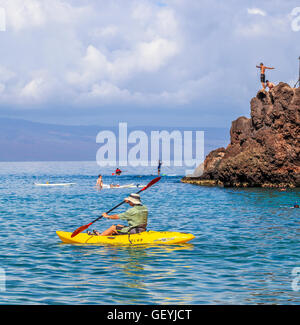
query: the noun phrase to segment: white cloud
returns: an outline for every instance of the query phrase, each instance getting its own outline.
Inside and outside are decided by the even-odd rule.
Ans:
[[[98,80],[107,79],[108,75],[111,65],[107,60],[106,56],[93,46],[89,45],[84,56],[79,63],[79,67],[74,70],[67,73],[66,79],[70,84],[74,84],[82,87],[86,87],[92,84]]]
[[[132,49],[125,51],[120,51],[117,58],[113,61],[109,69],[110,73],[110,78],[113,80],[119,80],[130,79],[140,73],[147,72],[157,72],[161,68],[168,63],[168,60],[175,56],[178,52],[179,48],[176,42],[161,38],[153,40],[149,42],[140,42],[135,45]]]
[[[110,61],[108,57],[98,49],[91,45],[88,46],[85,56],[81,60],[79,66],[79,70],[69,71],[67,75],[67,79],[70,84],[76,84],[81,87],[86,87],[98,81],[104,80],[114,82],[127,80],[133,78],[136,74],[146,72],[153,72],[157,71],[168,62],[169,59],[177,54],[179,50],[176,43],[165,39],[160,38],[149,42],[141,42],[136,44],[135,47],[128,50],[118,51],[116,58]]]
[[[13,29],[18,30],[31,26],[40,26],[45,23],[46,18],[45,14],[40,3],[36,0],[23,1],[19,0],[15,1],[5,1],[4,4],[6,11],[8,28],[12,27]]]
[[[93,102],[93,100],[96,105],[98,104],[99,106],[99,100],[101,100],[100,104],[104,103],[103,102],[107,103],[111,103],[112,101],[115,103],[119,102],[120,100],[125,101],[130,101],[132,100],[132,96],[128,90],[126,89],[121,89],[119,88],[115,85],[111,83],[104,81],[99,84],[94,84],[90,92],[81,95],[80,101],[84,103],[84,102],[89,101]]]
[[[27,71],[14,66],[14,72],[4,66],[0,68],[0,81],[4,85],[3,90],[7,98],[11,95],[11,101],[18,102],[18,98],[39,102],[46,102],[51,98],[65,98],[72,103],[76,103],[77,99],[88,94],[92,97],[96,95],[108,98],[109,93],[111,97],[138,99],[142,96],[139,90],[130,88],[127,84],[139,78],[147,79],[150,74],[152,78],[159,75],[163,69],[167,68],[171,60],[180,54],[181,48],[181,34],[178,28],[178,19],[172,9],[164,7],[159,7],[146,0],[142,2],[133,2],[130,6],[126,6],[120,1],[117,7],[103,2],[99,4],[92,2],[85,6],[75,6],[72,0],[36,0],[0,0],[0,5],[4,6],[7,13],[8,23],[8,32],[11,36],[12,44],[11,51],[13,55],[12,62],[20,60]],[[14,77],[15,83],[8,83]],[[147,88],[142,92],[147,96]],[[115,36],[117,41],[111,42]],[[41,75],[38,71],[45,71]]]
[[[252,22],[253,21],[247,22],[241,22],[235,32],[238,35],[242,37],[258,38],[263,37],[273,37],[277,35],[281,35],[284,33],[289,33],[290,29],[289,20],[284,17],[278,16],[273,17],[269,17],[263,20]]]
[[[5,85],[2,83],[0,83],[0,94],[2,94],[3,93],[5,89]]]
[[[0,0],[0,7],[5,7],[7,14],[7,31],[2,34],[0,76],[1,91],[0,102],[0,109],[7,107],[22,107],[23,103],[37,103],[52,110],[62,106],[87,108],[96,106],[105,107],[110,104],[120,107],[125,103],[131,103],[133,108],[137,106],[170,108],[197,103],[199,110],[204,109],[204,103],[211,101],[211,108],[223,98],[228,98],[232,101],[237,100],[247,106],[249,95],[256,91],[256,86],[260,86],[256,73],[255,64],[261,60],[268,62],[277,67],[280,62],[281,70],[272,71],[273,76],[278,71],[277,79],[291,79],[293,73],[291,59],[298,49],[290,44],[296,44],[300,35],[291,31],[289,14],[293,5],[287,5],[285,1],[277,0],[277,5],[264,11],[260,1],[256,0],[243,2],[229,0],[224,4],[216,0],[190,1],[188,6],[184,0],[168,1],[166,7],[149,0],[116,1],[98,0]]]
[[[41,91],[44,81],[42,78],[38,78],[31,81],[27,84],[24,87],[21,91],[21,96],[28,97],[32,98],[37,99],[42,96]]]
[[[5,67],[1,66],[0,67],[0,81],[5,82],[6,82],[13,78],[16,74],[12,71],[11,71]]]
[[[248,8],[247,10],[248,14],[255,15],[266,16],[266,12],[261,9],[257,8]]]
[[[114,37],[119,31],[118,27],[114,25],[107,25],[109,26],[100,27],[96,28],[90,32],[91,36],[95,37],[106,38]]]
[[[133,18],[139,21],[143,24],[147,24],[153,17],[153,5],[144,1],[139,3],[137,2],[132,11],[132,18]]]
[[[67,2],[69,1],[55,0],[50,1],[46,0],[1,0],[1,6],[5,8],[7,23],[7,29],[12,29],[16,31],[20,31],[24,29],[33,28],[38,28],[49,23],[55,24],[60,23],[76,23],[82,15],[88,14],[88,10],[87,7],[74,7]]]
[[[20,103],[24,102],[25,103],[41,103],[46,102],[50,98],[54,96],[58,98],[61,90],[59,88],[61,83],[48,72],[43,70],[39,70],[30,73],[30,77],[31,79],[22,85],[20,84],[14,88],[14,95],[19,102]]]
[[[134,54],[136,58],[136,63],[140,70],[151,71],[156,71],[162,66],[167,63],[167,60],[177,54],[179,50],[178,45],[174,41],[170,41],[162,38],[158,38],[150,42],[143,42],[138,45]]]

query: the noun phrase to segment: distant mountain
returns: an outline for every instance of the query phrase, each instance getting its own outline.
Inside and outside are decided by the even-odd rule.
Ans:
[[[105,130],[112,130],[118,138],[118,124],[116,127],[90,126],[78,126],[56,125],[43,123],[39,123],[16,119],[0,118],[0,161],[91,161],[95,160],[97,151],[101,145],[96,143],[96,137],[99,132]],[[128,127],[128,133],[134,130],[141,130],[150,136],[151,130],[160,131],[165,130],[170,132],[174,130],[185,131],[191,130],[205,131],[205,153],[210,152],[213,148],[225,145],[229,141],[228,128],[172,128],[168,127],[164,128],[139,126],[141,127]]]

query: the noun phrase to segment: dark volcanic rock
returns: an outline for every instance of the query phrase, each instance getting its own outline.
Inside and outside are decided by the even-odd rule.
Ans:
[[[241,117],[233,121],[230,133],[231,137],[231,141],[226,149],[222,148],[212,151],[206,158],[204,164],[204,172],[202,176],[197,179],[198,183],[209,180],[225,186],[271,186],[300,187],[300,88],[294,89],[285,83],[281,83],[268,92],[259,91],[256,97],[251,100],[251,118]],[[189,179],[184,178],[182,182],[189,182]],[[197,181],[192,179],[193,182]]]

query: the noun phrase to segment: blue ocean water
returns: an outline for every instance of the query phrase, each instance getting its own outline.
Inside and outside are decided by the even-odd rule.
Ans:
[[[129,189],[110,189],[99,191],[94,187],[98,173],[104,174],[104,182],[108,184],[147,184],[154,176],[155,168],[126,168],[126,173],[120,177],[112,176],[110,169],[102,170],[93,162],[30,162],[24,163],[0,163],[0,202],[1,226],[0,265],[1,269],[0,304],[300,304],[300,292],[293,290],[293,269],[300,266],[300,210],[290,208],[300,197],[299,189],[282,192],[268,189],[232,189],[200,187],[179,183],[183,170],[169,168],[162,171],[168,175],[142,195],[143,202],[149,207],[149,230],[173,230],[193,233],[196,237],[190,244],[171,246],[152,246],[130,247],[70,245],[61,243],[54,231],[59,230],[71,231],[89,222],[118,203],[133,190]],[[77,184],[70,187],[34,187],[35,182],[48,182],[73,182]],[[113,223],[108,220],[99,220],[92,229],[104,230]]]

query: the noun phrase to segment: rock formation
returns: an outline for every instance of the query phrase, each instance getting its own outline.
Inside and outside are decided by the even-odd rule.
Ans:
[[[204,171],[201,177],[186,177],[181,180],[185,182],[203,185],[240,186],[263,187],[300,187],[300,88],[291,88],[287,83],[280,83],[269,92],[263,91],[259,91],[256,97],[251,100],[251,118],[241,117],[232,122],[232,126],[230,131],[231,141],[227,148],[220,148],[211,152],[206,158],[204,162]]]

